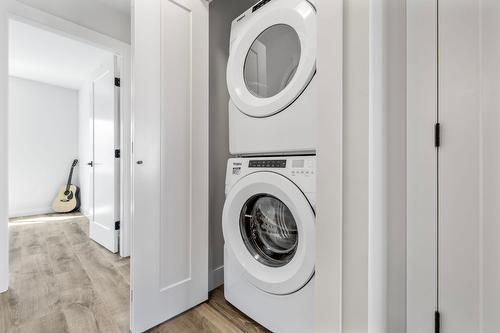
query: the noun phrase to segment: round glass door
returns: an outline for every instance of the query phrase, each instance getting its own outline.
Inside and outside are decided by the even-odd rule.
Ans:
[[[278,24],[267,29],[258,36],[251,46],[246,57],[244,67],[244,75],[245,83],[249,91],[258,98],[269,98],[275,96],[286,88],[295,75],[300,61],[301,51],[301,46],[299,37],[296,31],[291,26],[283,24]]]
[[[315,216],[314,211],[304,193],[291,181],[285,177],[271,172],[256,172],[244,177],[235,184],[228,193],[224,207],[222,220],[225,245],[228,258],[235,258],[231,262],[241,269],[246,279],[253,285],[266,292],[273,294],[282,295],[294,292],[303,287],[310,279],[314,273],[315,253]]]
[[[299,240],[298,233],[297,224],[289,208],[280,200],[270,195],[265,194],[252,196],[243,206],[240,217],[240,230],[245,246],[254,258],[261,263],[270,267],[282,267],[289,263],[293,258],[297,250]]]

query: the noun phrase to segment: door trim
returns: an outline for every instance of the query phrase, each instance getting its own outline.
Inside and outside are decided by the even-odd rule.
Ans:
[[[437,45],[437,11],[436,0],[407,0],[407,7],[407,333],[434,332],[434,314],[437,304],[437,230],[436,226],[437,216],[437,156],[434,144],[434,126],[437,114]]]
[[[344,103],[343,75],[344,69],[344,6],[345,1],[339,0],[316,0],[318,15],[318,78],[318,136],[316,226],[316,261],[314,319],[315,332],[342,333],[343,311],[342,307],[343,268],[343,189],[344,159],[343,155],[344,135],[344,117],[343,113]]]

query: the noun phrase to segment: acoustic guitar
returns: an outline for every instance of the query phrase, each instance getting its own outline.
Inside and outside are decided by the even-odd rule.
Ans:
[[[71,185],[73,174],[74,169],[78,163],[78,160],[75,159],[72,164],[68,180],[67,185],[61,187],[58,192],[57,196],[53,202],[52,206],[53,210],[57,213],[68,213],[76,211],[80,208],[80,188],[72,184]]]

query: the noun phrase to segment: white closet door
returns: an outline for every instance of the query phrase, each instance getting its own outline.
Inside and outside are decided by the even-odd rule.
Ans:
[[[441,314],[441,333],[482,333],[482,312],[481,298],[493,290],[482,290],[481,275],[482,265],[481,233],[482,223],[481,202],[483,198],[481,194],[481,144],[480,65],[480,0],[439,0],[439,120],[442,126],[442,144],[439,154],[439,269],[438,275],[439,291],[439,310]],[[489,330],[483,333],[500,332],[498,327],[493,331]],[[498,262],[489,264],[500,266]],[[496,309],[499,315],[500,309]]]
[[[117,120],[118,106],[115,82],[115,66],[114,59],[110,57],[110,60],[101,66],[93,81],[93,119],[92,123],[93,131],[93,184],[92,188],[93,196],[93,212],[90,224],[90,238],[114,253],[118,252],[119,242],[119,231],[115,224],[119,219],[116,208],[119,204],[118,189],[119,180],[116,178],[119,174],[118,165],[115,156],[115,150],[117,143],[115,130]]]
[[[134,204],[133,215],[131,325],[133,332],[141,332],[173,317],[208,299],[208,2],[200,0],[141,0],[135,2],[133,15],[135,28],[133,37],[134,65]]]
[[[436,309],[440,314],[440,333],[497,333],[500,326],[500,189],[500,101],[499,97],[500,77],[500,38],[500,3],[496,0],[424,0],[410,0],[408,8],[409,67],[408,104],[408,190],[408,333],[430,332],[434,329],[433,313]],[[437,162],[431,144],[432,124],[437,120],[441,126],[441,141]],[[431,22],[424,27],[419,22]],[[436,118],[435,106],[439,107]],[[439,34],[439,43],[435,39]]]

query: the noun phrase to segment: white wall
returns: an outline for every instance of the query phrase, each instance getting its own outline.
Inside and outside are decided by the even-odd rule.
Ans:
[[[223,250],[224,242],[222,232],[222,211],[225,199],[225,181],[227,161],[229,157],[228,120],[228,108],[229,96],[226,81],[226,69],[229,52],[230,29],[232,20],[256,3],[256,0],[216,0],[210,4],[210,201],[210,252],[209,269],[212,273],[211,278],[215,285],[222,283],[223,279],[223,267],[224,263]]]
[[[344,1],[344,39],[343,114],[344,147],[343,152],[343,263],[342,269],[343,279],[342,308],[343,314],[342,318],[343,332],[368,332],[369,272],[370,210],[369,212],[370,187],[370,91],[370,0]]]
[[[23,216],[51,212],[50,207],[59,187],[66,183],[72,160],[78,157],[78,95],[77,91],[28,80],[11,77],[9,83],[9,216]],[[78,172],[75,172],[73,183],[78,185]]]
[[[385,314],[387,318],[387,333],[394,333],[405,332],[406,328],[406,166],[406,102],[406,0],[382,0],[381,4],[383,8],[379,21],[382,25],[382,34],[381,41],[378,45],[379,49],[384,51],[382,57],[381,82],[385,88],[381,93],[385,101],[379,110],[385,122],[382,132],[385,136],[382,149],[386,151],[386,159],[383,163],[382,171],[386,181],[386,207],[382,208],[386,210],[386,261],[387,277],[385,289],[387,293],[387,309]]]
[[[125,42],[130,44],[131,24],[130,13],[112,7],[108,5],[103,1],[93,0],[46,0],[42,1],[38,0],[19,0],[19,2],[51,14],[65,19],[69,21]],[[14,0],[8,0],[11,2],[18,2]]]
[[[8,289],[9,269],[8,251],[9,247],[7,223],[8,225],[8,161],[7,157],[8,143],[8,58],[8,36],[7,5],[4,1],[0,1],[0,292],[4,292]]]
[[[500,141],[500,96],[499,92],[500,86],[500,40],[499,36],[500,26],[500,3],[496,0],[482,0],[480,9],[482,17],[481,24],[481,38],[480,42],[482,71],[481,72],[481,91],[482,153],[481,160],[482,174],[481,178],[483,202],[482,211],[482,228],[480,236],[482,243],[481,256],[482,254],[481,284],[484,289],[482,302],[483,314],[483,333],[492,333],[497,331],[500,326],[500,317],[497,312],[500,307],[500,244],[499,240],[500,230],[500,205],[498,204],[500,196],[500,152],[498,148]]]
[[[343,115],[342,232],[342,332],[404,332],[406,327],[406,213],[405,209],[406,175],[406,28],[405,0],[355,0],[343,2]],[[323,186],[336,186],[331,173],[319,180],[318,188],[326,206],[336,205],[336,192]],[[319,156],[320,160],[335,158],[336,146],[334,134],[326,134],[321,138]],[[325,244],[318,244],[318,261],[327,266],[330,256],[336,259],[338,252],[334,244],[329,246]],[[320,211],[318,218],[319,237],[324,234],[337,239],[335,226],[326,227],[319,224],[328,216],[329,220],[335,222],[336,214],[329,215]],[[325,115],[319,130],[335,132],[334,120]],[[325,281],[322,289],[317,289],[319,301],[324,298],[321,306],[327,308],[328,301],[322,291],[335,288],[335,286],[325,287]],[[335,76],[331,76],[329,84],[327,79],[322,83],[335,93]],[[333,72],[332,64],[322,65],[319,58],[318,76],[322,76],[322,66]],[[331,35],[320,40],[320,52],[327,39],[336,40]],[[329,170],[336,170],[336,164],[331,160]],[[330,52],[328,59],[335,59],[335,53]],[[335,274],[331,273],[330,279],[337,282]],[[320,18],[322,5],[321,0],[318,7]],[[327,258],[322,258],[320,253],[325,251]],[[325,6],[329,10],[336,5]],[[332,319],[338,314],[332,311]],[[328,157],[324,156],[325,151],[330,153]],[[331,301],[329,307],[337,305]],[[330,269],[337,267],[330,263]]]

